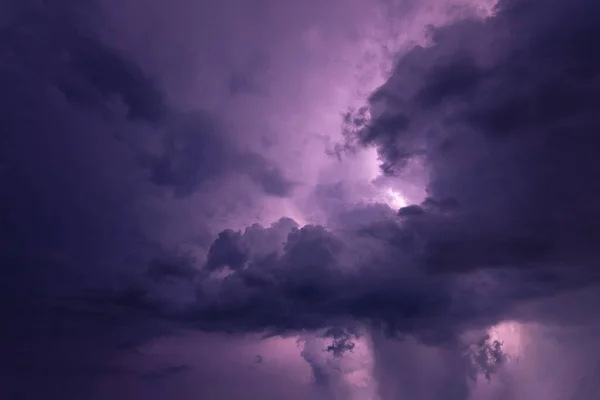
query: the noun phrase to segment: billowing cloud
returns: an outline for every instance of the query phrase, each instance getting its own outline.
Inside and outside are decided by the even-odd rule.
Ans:
[[[588,2],[500,2],[493,16],[483,20],[468,19],[431,31],[431,46],[415,48],[399,59],[389,80],[372,95],[365,117],[348,116],[350,145],[375,146],[384,162],[383,169],[390,174],[401,171],[407,160],[420,157],[430,171],[429,198],[422,204],[400,208],[397,218],[373,225],[364,219],[361,226],[347,226],[334,232],[315,225],[292,230],[281,254],[250,260],[222,280],[217,291],[207,295],[200,291],[197,306],[189,313],[206,329],[276,330],[315,329],[356,320],[385,325],[392,334],[412,334],[429,343],[443,343],[468,329],[485,327],[507,318],[537,318],[520,314],[520,307],[535,299],[541,299],[595,284],[599,276],[596,270],[597,202],[594,182],[599,141],[595,137],[594,94],[597,89],[598,60],[588,38],[596,33],[596,13]]]
[[[499,2],[494,17],[481,21],[468,20],[432,31],[432,46],[417,47],[399,60],[391,78],[371,96],[371,119],[348,116],[354,126],[349,138],[361,144],[376,146],[388,171],[400,170],[407,159],[422,156],[430,173],[429,195],[433,200],[452,198],[458,204],[453,217],[441,218],[412,206],[401,210],[401,215],[412,216],[426,237],[430,268],[450,270],[497,266],[518,267],[540,265],[547,267],[569,264],[575,274],[597,259],[594,243],[596,228],[587,222],[595,220],[596,190],[592,181],[597,169],[594,156],[596,147],[593,94],[597,91],[598,61],[586,38],[595,35],[595,15],[587,2],[564,3],[556,1],[543,5],[533,2]]]
[[[5,194],[1,197],[0,238],[3,244],[2,309],[7,323],[0,336],[7,362],[0,369],[8,398],[126,398],[131,392],[150,398],[279,398],[286,393],[296,398],[457,399],[589,398],[598,391],[591,374],[597,365],[588,355],[597,349],[598,277],[599,202],[596,117],[600,64],[593,40],[600,36],[599,6],[584,0],[501,0],[489,16],[475,6],[454,1],[422,12],[417,2],[399,6],[411,18],[433,24],[424,38],[412,38],[424,24],[398,24],[407,30],[388,77],[359,108],[338,119],[338,104],[357,105],[361,100],[342,87],[351,78],[364,82],[372,71],[343,69],[353,51],[370,52],[360,40],[377,20],[360,2],[303,5],[263,2],[249,10],[233,0],[222,7],[177,2],[169,11],[150,1],[147,12],[133,0],[115,3],[102,0],[92,4],[25,2],[9,6],[0,23],[2,48],[0,168]],[[342,143],[326,154],[341,123]],[[552,379],[535,375],[543,363]],[[369,151],[378,152],[380,176]],[[39,383],[23,387],[27,377]]]

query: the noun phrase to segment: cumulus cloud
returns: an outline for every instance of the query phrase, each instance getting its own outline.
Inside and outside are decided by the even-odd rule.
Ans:
[[[600,6],[584,0],[500,0],[491,16],[481,18],[468,12],[446,26],[429,29],[428,43],[398,55],[388,80],[370,96],[366,105],[347,114],[342,121],[345,140],[336,150],[338,155],[376,148],[386,181],[400,180],[411,163],[418,162],[428,172],[427,198],[396,210],[375,201],[354,201],[358,194],[372,194],[377,185],[330,180],[311,188],[307,203],[319,208],[321,224],[303,224],[285,216],[275,222],[223,229],[224,221],[197,227],[203,238],[191,249],[156,238],[170,235],[152,202],[168,198],[172,211],[184,206],[210,213],[201,198],[217,197],[221,185],[243,186],[246,180],[259,190],[259,199],[290,197],[299,183],[287,177],[288,165],[275,162],[245,143],[243,135],[211,108],[181,108],[161,86],[166,83],[101,34],[95,9],[65,2],[54,8],[42,2],[25,2],[2,21],[2,96],[1,174],[7,187],[0,223],[0,236],[7,249],[4,257],[5,271],[0,281],[5,314],[12,323],[0,335],[11,359],[8,377],[19,378],[31,372],[34,359],[70,371],[73,365],[103,365],[109,371],[131,371],[114,366],[115,343],[131,346],[183,329],[240,335],[257,333],[268,336],[302,335],[300,354],[307,362],[320,395],[343,399],[352,396],[341,367],[363,340],[370,340],[381,400],[410,395],[417,399],[449,398],[464,400],[478,391],[480,375],[493,381],[496,398],[510,398],[527,384],[509,375],[520,368],[507,354],[502,340],[492,337],[487,328],[502,321],[575,327],[589,324],[598,304],[598,183],[600,142],[596,137],[600,63],[592,38],[600,37]],[[241,72],[227,71],[223,84],[230,99],[271,92],[261,87],[263,75],[273,60],[260,56]],[[194,374],[197,368],[176,362],[148,371],[140,381],[161,382]],[[56,344],[81,348],[75,362],[57,351]],[[566,341],[575,361],[585,363],[585,356],[572,338]],[[254,363],[266,368],[272,358],[261,353]],[[538,355],[552,346],[544,342],[526,354]],[[585,399],[593,389],[584,389],[575,395]],[[81,394],[69,386],[71,399]],[[595,349],[593,339],[580,341]],[[438,384],[427,387],[429,377]],[[568,398],[569,390],[556,391]]]
[[[400,170],[408,159],[421,156],[430,172],[429,197],[423,204],[405,207],[386,223],[369,226],[368,222],[331,231],[317,225],[291,229],[282,253],[253,258],[238,250],[221,253],[240,256],[232,262],[235,271],[222,280],[218,290],[207,294],[199,290],[197,304],[186,314],[205,329],[274,330],[316,329],[356,320],[385,326],[391,334],[411,334],[428,343],[444,343],[471,328],[484,328],[498,321],[519,315],[520,307],[530,301],[597,283],[596,217],[596,156],[599,142],[595,137],[594,96],[600,64],[588,39],[597,29],[595,6],[587,2],[540,2],[500,1],[493,16],[483,20],[468,19],[431,31],[431,45],[417,48],[400,57],[389,80],[371,96],[369,118],[348,116],[353,128],[348,133],[351,144],[376,147],[388,173]],[[235,233],[224,233],[213,247],[223,246]]]
[[[597,168],[594,156],[598,142],[595,137],[594,100],[588,101],[597,89],[598,59],[586,39],[595,33],[594,7],[586,2],[565,3],[557,1],[542,5],[536,2],[499,2],[494,17],[481,21],[469,20],[431,31],[431,46],[415,48],[399,60],[390,79],[371,96],[371,119],[352,118],[351,140],[377,147],[386,168],[401,169],[405,160],[422,152],[430,173],[429,194],[432,199],[453,198],[457,204],[455,216],[445,221],[429,216],[428,251],[432,266],[440,270],[489,266],[521,267],[535,264],[547,266],[569,264],[575,268],[595,261],[596,251],[592,243],[597,228],[585,222],[594,219],[596,190],[592,181]],[[421,213],[422,209],[411,206],[400,211],[402,215]]]

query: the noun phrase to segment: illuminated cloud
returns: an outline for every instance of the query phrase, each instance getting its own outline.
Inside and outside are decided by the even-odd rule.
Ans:
[[[598,6],[585,0],[417,1],[260,1],[251,5],[242,0],[218,2],[100,0],[89,2],[8,1],[2,10],[1,116],[0,174],[6,187],[0,200],[0,238],[4,244],[0,310],[5,318],[0,349],[3,356],[1,398],[122,399],[246,399],[250,398],[414,400],[551,399],[590,399],[598,392],[597,341],[599,204],[597,118],[600,64],[594,45],[600,26]]]

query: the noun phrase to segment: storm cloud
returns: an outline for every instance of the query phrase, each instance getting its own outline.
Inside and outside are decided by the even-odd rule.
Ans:
[[[332,231],[317,225],[291,229],[281,253],[251,259],[232,242],[235,232],[223,232],[213,246],[215,255],[219,248],[221,263],[234,271],[222,280],[219,292],[206,295],[200,290],[197,309],[188,311],[204,326],[231,324],[227,329],[276,330],[325,328],[334,321],[363,320],[387,326],[391,333],[420,335],[426,340],[443,341],[469,327],[483,327],[512,316],[523,302],[595,284],[598,278],[596,240],[596,155],[600,143],[595,137],[596,126],[593,111],[593,94],[597,87],[598,60],[587,38],[594,34],[597,21],[587,2],[554,2],[548,5],[535,2],[499,2],[493,16],[483,20],[467,19],[431,32],[431,45],[413,49],[399,58],[390,79],[371,96],[369,119],[346,118],[356,125],[347,134],[354,145],[376,147],[388,172],[401,169],[408,157],[421,157],[430,172],[429,197],[421,204],[400,208],[397,217],[382,221],[356,220]],[[572,105],[576,101],[585,102],[585,108]]]
[[[367,31],[362,3],[322,5],[303,12],[298,5],[264,2],[251,9],[232,0],[229,8],[181,2],[168,11],[153,2],[146,12],[133,0],[126,2],[10,2],[0,24],[1,137],[0,144],[2,273],[0,309],[8,325],[2,331],[0,376],[7,399],[39,398],[40,393],[63,398],[119,399],[142,394],[150,398],[280,398],[285,394],[299,398],[394,400],[398,398],[471,400],[534,398],[552,392],[556,398],[588,399],[598,388],[591,377],[599,365],[588,355],[597,350],[600,217],[598,111],[600,60],[594,44],[600,36],[600,6],[588,0],[500,0],[488,14],[468,2],[423,10],[409,1],[397,9],[424,29],[420,15],[443,15],[417,41],[399,46],[384,82],[342,116],[323,105],[342,92],[334,65],[344,65],[349,54],[334,46],[352,48]],[[372,151],[376,151],[380,170],[368,173]],[[141,19],[124,25],[130,7]],[[550,368],[549,379],[536,375],[541,364]],[[415,28],[400,17],[395,21],[408,32]],[[319,91],[331,79],[331,98]],[[386,3],[377,8],[391,14],[396,5]],[[311,99],[320,107],[309,113]]]

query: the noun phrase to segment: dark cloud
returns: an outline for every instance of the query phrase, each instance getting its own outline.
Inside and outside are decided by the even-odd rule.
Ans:
[[[470,350],[469,355],[472,362],[473,370],[472,375],[476,377],[476,373],[480,373],[489,381],[492,374],[498,370],[506,361],[507,356],[503,350],[501,341],[495,340],[491,340],[489,335],[484,335]]]
[[[109,102],[117,96],[127,105],[127,116],[134,120],[140,119],[155,122],[163,118],[166,108],[161,94],[154,84],[136,65],[122,57],[116,50],[112,49],[93,38],[81,37],[68,33],[72,39],[79,39],[79,43],[73,43],[68,50],[58,49],[57,52],[65,52],[66,63],[64,72],[59,77],[59,89],[69,100],[77,104],[93,108],[97,108],[102,105],[100,101]],[[60,38],[55,38],[60,42],[65,42]]]
[[[219,233],[217,238],[210,247],[206,261],[205,268],[211,271],[221,268],[227,267],[233,270],[240,270],[249,259],[263,258],[281,252],[286,241],[288,233],[298,228],[298,224],[290,218],[281,218],[269,227],[264,229],[259,223],[247,228],[242,232],[230,230],[226,230]]]
[[[203,111],[197,111],[181,115],[172,114],[161,128],[163,141],[161,150],[157,153],[142,152],[138,156],[141,165],[149,170],[151,182],[159,186],[171,188],[175,196],[180,197],[189,196],[208,184],[232,174],[245,175],[267,194],[282,197],[289,196],[295,184],[284,177],[281,170],[259,154],[239,150],[231,141],[221,123],[214,117]]]
[[[414,49],[400,58],[390,80],[372,96],[371,119],[354,121],[356,143],[376,146],[387,168],[402,168],[406,155],[423,157],[430,172],[429,198],[422,204],[401,208],[399,218],[369,226],[365,217],[349,221],[332,232],[316,225],[290,230],[283,252],[251,256],[249,248],[267,243],[258,239],[250,247],[240,246],[240,233],[224,232],[213,246],[208,268],[229,265],[234,271],[219,282],[218,288],[210,292],[198,291],[198,303],[185,314],[205,329],[248,330],[271,329],[277,331],[323,328],[340,321],[360,320],[383,325],[393,334],[413,334],[425,342],[444,343],[468,328],[481,327],[515,315],[521,303],[597,283],[595,238],[600,231],[597,221],[596,156],[600,142],[596,139],[592,100],[577,108],[570,102],[558,111],[553,97],[572,92],[582,102],[597,88],[597,57],[584,39],[597,30],[595,7],[584,1],[539,3],[538,2],[500,2],[494,16],[484,20],[465,20],[432,32],[432,46]],[[509,109],[510,125],[497,114]],[[577,46],[567,46],[564,38],[579,39]],[[557,37],[557,46],[548,46]]]
[[[152,382],[161,381],[175,375],[179,375],[188,372],[193,369],[190,365],[182,364],[178,365],[169,366],[150,371],[143,374],[141,376],[142,379]]]
[[[178,111],[146,70],[100,37],[92,18],[65,3],[60,7],[24,8],[2,27],[1,96],[0,172],[6,189],[1,201],[0,236],[3,246],[0,311],[10,323],[0,333],[2,353],[10,360],[1,372],[10,379],[9,394],[17,393],[24,378],[42,374],[33,364],[52,365],[62,378],[48,383],[50,397],[85,398],[68,376],[80,366],[91,375],[120,374],[111,362],[120,342],[130,347],[184,327],[217,332],[282,334],[315,331],[330,342],[305,342],[303,352],[317,384],[328,388],[338,377],[321,359],[330,355],[337,361],[356,347],[353,326],[367,326],[370,331],[431,348],[444,376],[442,387],[427,388],[418,375],[427,369],[401,367],[393,355],[375,344],[375,352],[383,366],[403,370],[404,395],[425,399],[442,397],[465,400],[471,388],[465,377],[501,375],[507,362],[501,344],[484,335],[468,341],[464,336],[506,319],[543,323],[588,324],[597,305],[600,188],[598,184],[600,141],[596,138],[600,61],[593,43],[600,35],[600,5],[585,0],[551,1],[503,0],[492,17],[482,20],[466,19],[431,32],[431,46],[415,48],[399,58],[390,79],[372,95],[368,104],[344,120],[347,140],[339,152],[375,145],[388,175],[400,173],[410,159],[421,159],[429,172],[428,199],[396,212],[381,204],[347,205],[344,185],[318,188],[319,206],[328,213],[327,226],[302,226],[286,217],[267,227],[255,224],[242,231],[222,230],[207,247],[206,259],[156,241],[146,224],[158,218],[140,198],[167,188],[178,201],[213,190],[225,178],[245,177],[270,196],[288,197],[295,185],[268,159],[243,147],[216,116],[205,111]],[[185,363],[148,372],[144,379],[155,380],[191,370]],[[230,84],[231,95],[245,91],[243,79]],[[399,353],[419,361],[419,354]],[[389,372],[378,370],[383,382]],[[393,387],[384,398],[397,395]]]
[[[297,183],[286,178],[281,169],[267,160],[259,154],[251,153],[240,154],[239,159],[240,162],[237,168],[241,171],[244,171],[252,181],[256,183],[267,195],[282,197],[286,197],[290,195]]]
[[[242,236],[241,232],[236,232],[231,230],[227,230],[219,233],[218,237],[211,246],[207,257],[206,268],[210,271],[226,267],[236,270],[241,268],[248,259],[245,249],[242,248]]]
[[[417,205],[411,205],[409,206],[403,207],[399,209],[398,214],[401,217],[414,217],[422,215],[425,213],[425,210],[421,207]]]
[[[110,303],[151,310],[163,316],[192,322],[202,329],[236,331],[317,329],[357,320],[384,327],[392,334],[411,334],[430,344],[450,341],[467,328],[481,327],[511,315],[521,301],[550,295],[595,282],[598,276],[591,267],[598,256],[592,245],[596,234],[595,211],[593,118],[586,109],[576,108],[548,126],[541,94],[551,77],[555,86],[593,90],[595,57],[563,45],[564,55],[544,47],[553,34],[565,34],[595,20],[580,1],[567,6],[557,1],[548,7],[532,3],[525,8],[501,2],[495,16],[484,21],[462,21],[433,33],[433,46],[413,50],[399,60],[392,78],[373,97],[371,121],[357,121],[359,144],[377,146],[388,167],[402,166],[402,154],[423,154],[431,173],[430,198],[422,204],[402,208],[397,219],[380,217],[374,225],[371,212],[337,225],[335,232],[319,226],[296,227],[284,220],[266,229],[256,225],[243,232],[223,231],[210,248],[205,268],[210,271],[228,267],[229,273],[223,278],[202,277],[193,303],[174,309],[143,289],[121,299],[109,295]],[[150,163],[154,181],[188,193],[205,179],[201,174],[213,167],[212,174],[234,162],[221,164],[222,157],[240,155],[222,142],[215,125],[202,113],[184,119],[167,138],[164,154]],[[482,127],[494,119],[493,114],[511,100],[525,101],[533,107],[523,118],[512,114],[516,125],[504,133]],[[271,178],[269,167],[248,168],[262,163],[249,156],[238,162],[269,189],[272,179],[279,188],[279,178]],[[194,277],[155,261],[150,272]],[[559,12],[577,19],[578,24],[561,24],[559,28],[552,22]],[[516,26],[524,28],[517,40],[507,32]],[[437,272],[461,272],[454,276]],[[409,123],[400,115],[411,115]],[[556,62],[548,64],[549,53]],[[475,287],[485,283],[486,291]],[[496,271],[489,267],[508,267]]]
[[[270,331],[277,333],[299,329],[318,329],[333,325],[350,323],[354,320],[383,324],[392,333],[401,332],[422,335],[424,339],[433,340],[442,335],[437,320],[445,319],[444,315],[464,313],[470,304],[450,301],[456,294],[452,281],[425,275],[409,265],[409,257],[362,231],[363,226],[356,227],[355,233],[341,236],[318,226],[295,227],[288,223],[284,231],[281,222],[269,228],[254,226],[242,233],[229,231],[222,232],[210,249],[206,268],[210,271],[227,267],[230,271],[225,277],[215,279],[210,277],[198,289],[195,303],[173,313],[163,311],[163,305],[151,302],[144,291],[135,299],[142,304],[130,303],[133,308],[151,309],[158,306],[157,312],[164,317],[182,319],[207,330],[243,331]],[[334,336],[333,351],[352,348],[348,338]],[[482,307],[476,317],[483,318],[490,309]],[[106,299],[110,303],[119,302],[118,298],[110,296]],[[456,328],[449,325],[444,332],[449,333]],[[287,230],[287,239],[281,239]]]
[[[148,275],[155,280],[159,280],[171,278],[192,279],[198,272],[194,265],[195,261],[193,256],[186,254],[175,254],[155,258],[150,261],[148,267]]]
[[[103,41],[94,29],[99,23],[98,18],[92,18],[85,7],[64,6],[53,9],[40,2],[39,6],[24,7],[24,11],[16,12],[10,23],[2,28],[3,50],[7,60],[2,67],[7,89],[3,98],[10,103],[5,107],[15,108],[15,115],[6,115],[4,125],[22,129],[26,126],[15,119],[33,111],[31,105],[17,110],[15,100],[30,101],[30,97],[36,95],[35,104],[43,105],[65,100],[76,108],[96,114],[107,122],[112,121],[105,129],[128,142],[141,166],[148,169],[151,183],[171,188],[176,196],[188,196],[208,182],[213,182],[229,174],[245,175],[267,194],[277,196],[289,196],[295,184],[284,177],[282,171],[271,162],[260,155],[238,149],[232,134],[227,132],[218,118],[202,110],[184,113],[174,110],[161,90],[159,83],[129,57]],[[130,137],[130,131],[140,129],[163,139],[158,149],[151,152],[144,150],[152,139]],[[124,124],[118,119],[123,112],[131,124]],[[140,127],[132,123],[151,123]]]
[[[326,351],[330,352],[336,357],[340,357],[346,352],[355,350],[355,343],[351,340],[358,339],[359,335],[358,333],[351,334],[352,332],[338,328],[330,328],[325,332],[324,337],[328,338],[332,338],[331,344],[327,346]]]
[[[375,146],[383,159],[385,169],[401,169],[407,159],[422,152],[430,174],[429,194],[432,199],[453,198],[456,203],[454,216],[441,218],[419,206],[409,206],[400,211],[401,215],[420,214],[419,229],[425,238],[430,267],[443,271],[491,266],[522,267],[526,265],[571,265],[576,271],[598,261],[595,242],[598,232],[596,203],[600,192],[594,182],[599,166],[595,156],[600,146],[594,114],[600,64],[589,39],[598,35],[595,5],[585,1],[565,2],[560,1],[540,2],[500,1],[494,16],[482,21],[468,20],[432,31],[432,46],[418,47],[399,59],[392,76],[372,97],[370,121],[356,117],[351,135],[362,144]],[[409,123],[393,121],[408,115]]]
[[[222,130],[215,118],[202,111],[198,111],[189,115],[175,116],[169,120],[164,130],[163,145],[158,154],[149,154],[141,157],[142,165],[150,170],[150,180],[157,185],[171,188],[176,196],[187,196],[193,193],[202,185],[209,181],[222,176],[229,171],[230,165],[237,155],[231,145],[223,134]]]
[[[43,79],[52,84],[65,96],[67,100],[78,106],[106,113],[110,112],[111,105],[120,101],[126,108],[127,116],[133,120],[159,121],[163,116],[166,110],[165,102],[155,83],[137,65],[103,42],[87,25],[96,22],[89,14],[92,7],[77,6],[64,1],[58,6],[25,1],[22,6],[14,10],[10,23],[2,28],[2,37],[3,49],[8,62],[3,64],[5,74],[9,73],[31,78]]]
[[[0,311],[7,323],[0,334],[2,362],[0,398],[38,398],[41,394],[53,398],[85,398],[96,380],[112,371],[115,356],[120,355],[119,342],[134,346],[179,328],[172,322],[154,318],[184,306],[197,272],[192,255],[161,243],[160,208],[150,204],[162,195],[160,188],[166,186],[178,195],[196,193],[201,186],[210,195],[204,183],[221,179],[224,173],[233,177],[246,175],[264,192],[280,196],[288,195],[292,186],[275,166],[259,155],[236,149],[236,138],[227,134],[207,112],[178,112],[160,86],[162,82],[102,34],[103,24],[101,8],[94,2],[61,2],[28,1],[4,3],[0,25],[0,109],[0,176],[3,186],[0,202],[0,239],[2,273],[0,277]],[[39,382],[40,386],[22,384],[31,381]],[[142,154],[159,154],[145,159]]]

